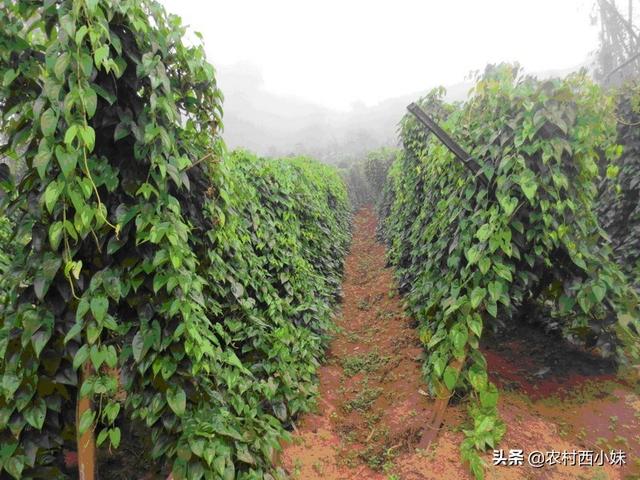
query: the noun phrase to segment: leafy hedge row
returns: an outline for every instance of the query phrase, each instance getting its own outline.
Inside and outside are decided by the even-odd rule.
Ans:
[[[354,209],[357,209],[371,203],[375,205],[379,202],[384,186],[388,170],[396,157],[398,151],[396,148],[382,147],[368,152],[366,157],[363,160],[355,161],[347,167],[340,170],[343,177],[348,187],[348,191],[350,202]]]
[[[441,89],[433,92],[419,103],[478,160],[482,170],[475,176],[409,114],[400,122],[404,154],[391,168],[381,208],[385,236],[390,243],[389,259],[394,264],[411,313],[419,322],[420,337],[429,353],[423,369],[434,394],[457,389],[469,389],[471,422],[461,448],[463,457],[477,477],[483,477],[483,464],[476,451],[494,447],[506,431],[497,414],[497,388],[488,380],[487,364],[478,346],[485,330],[522,319],[546,321],[574,341],[582,341],[604,353],[625,343],[627,355],[637,360],[638,332],[637,297],[614,261],[595,212],[600,160],[612,162],[618,154],[613,102],[583,75],[575,75],[563,80],[540,81],[521,77],[514,66],[489,67],[476,85],[470,98],[462,105],[443,104]]]
[[[338,285],[347,238],[348,203],[343,182],[334,171],[306,159],[262,160],[240,152],[228,158],[219,136],[222,97],[201,45],[185,46],[181,22],[152,0],[64,0],[37,2],[3,2],[0,6],[0,127],[4,135],[0,155],[20,164],[23,174],[12,183],[4,208],[15,223],[11,262],[2,286],[8,296],[0,307],[0,469],[15,478],[62,478],[60,448],[74,449],[75,435],[96,427],[97,442],[117,448],[121,440],[120,422],[133,422],[138,430],[146,432],[151,455],[173,471],[174,478],[269,478],[271,456],[291,416],[306,408],[314,390],[314,375],[329,322],[329,305]],[[75,405],[79,397],[92,399],[94,407],[75,420]]]
[[[638,128],[640,120],[640,84],[633,83],[623,87],[620,91],[617,102],[617,122],[618,142],[623,148],[623,152],[615,167],[615,180],[603,182],[598,204],[600,222],[610,236],[615,255],[619,263],[631,278],[636,287],[640,287],[640,129]]]
[[[3,303],[5,294],[2,285],[3,283],[1,279],[4,278],[8,269],[10,258],[9,240],[11,235],[11,225],[9,219],[3,216],[0,216],[0,303]]]

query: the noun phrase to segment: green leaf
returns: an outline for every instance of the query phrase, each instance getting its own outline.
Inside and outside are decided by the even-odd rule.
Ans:
[[[529,201],[533,202],[538,187],[537,183],[535,179],[535,175],[532,171],[527,169],[518,177],[518,182],[523,192]]]
[[[486,371],[477,365],[473,365],[468,371],[467,375],[470,383],[475,390],[480,392],[486,389],[488,378]]]
[[[93,60],[91,56],[87,53],[83,52],[80,57],[80,65],[83,73],[86,77],[90,77],[92,73],[93,69]],[[93,86],[97,88],[97,84]]]
[[[93,315],[97,322],[101,323],[104,319],[107,312],[109,306],[109,302],[107,296],[96,296],[91,299],[90,304],[90,308]]]
[[[64,184],[60,182],[54,181],[50,182],[45,191],[43,196],[45,205],[50,214],[52,213],[55,205],[64,187]]]
[[[256,461],[254,457],[248,450],[245,446],[241,446],[243,447],[237,449],[236,455],[237,459],[244,463],[255,465]]]
[[[64,141],[65,144],[69,145],[72,143],[76,136],[78,131],[78,127],[76,124],[72,124],[67,130],[65,134]]]
[[[36,357],[39,357],[43,349],[51,338],[52,333],[50,328],[42,328],[31,336],[31,341]]]
[[[144,336],[140,330],[135,335],[132,342],[132,351],[134,359],[138,364],[142,360],[144,352]]]
[[[497,308],[497,304],[495,301],[491,301],[486,303],[486,308],[488,313],[489,312],[495,319],[497,316],[498,312]]]
[[[569,313],[573,308],[575,304],[575,300],[574,299],[563,294],[559,297],[560,313],[565,315]]]
[[[65,178],[69,178],[71,174],[75,169],[77,165],[78,156],[76,151],[69,151],[61,146],[57,146],[55,150],[56,158],[60,167]]]
[[[83,326],[81,323],[75,323],[65,336],[64,341],[65,346],[71,339],[73,339],[81,333]]]
[[[109,345],[106,350],[105,353],[105,362],[109,368],[114,368],[116,367],[118,358],[116,349],[113,345]]]
[[[75,35],[75,43],[79,45],[80,44],[81,44],[88,30],[88,28],[86,25],[82,25],[77,31]]]
[[[493,301],[498,301],[500,298],[502,294],[502,289],[503,291],[502,285],[499,281],[495,281],[493,282],[489,282],[488,287],[489,292],[490,296]]]
[[[42,429],[46,415],[47,410],[45,401],[41,398],[37,398],[32,406],[24,411],[23,412],[24,417],[28,424],[38,430]]]
[[[56,78],[63,81],[65,74],[70,62],[70,58],[69,53],[65,52],[57,58],[54,68],[54,73]]]
[[[231,289],[234,296],[234,297],[238,299],[242,297],[244,293],[244,288],[240,283],[233,281],[231,283]]]
[[[93,88],[89,87],[90,88],[85,89],[83,93],[83,97],[88,119],[91,119],[94,115],[96,111],[97,107],[97,96],[96,92]]]
[[[443,378],[446,388],[450,391],[452,391],[456,385],[458,376],[458,372],[450,366],[446,366],[444,373]]]
[[[80,418],[78,432],[81,436],[85,432],[90,428],[91,428],[94,422],[95,418],[95,412],[90,409],[85,410]]]
[[[478,230],[475,235],[481,242],[485,242],[492,234],[493,230],[490,224],[486,224],[482,225]]]
[[[49,164],[52,155],[52,151],[49,147],[44,139],[40,143],[38,153],[34,157],[33,161],[33,165],[36,169],[40,178],[43,179],[46,177],[47,168]]]
[[[506,195],[498,195],[498,200],[500,205],[504,211],[506,216],[510,216],[515,210],[517,206],[518,202],[517,198]]]
[[[104,60],[108,57],[109,53],[109,49],[108,45],[103,45],[94,51],[94,58],[95,64],[98,68],[102,64]]]
[[[486,289],[479,287],[475,287],[471,293],[470,301],[471,307],[472,309],[476,309],[480,304],[484,298],[486,294]]]
[[[75,34],[75,21],[71,13],[70,13],[61,17],[59,21],[61,26],[70,38],[73,38]]]
[[[489,384],[485,390],[480,391],[480,403],[483,408],[493,408],[497,405],[498,397],[498,392],[496,388],[493,384]]]
[[[112,447],[117,449],[120,443],[121,439],[121,432],[119,428],[115,427],[116,428],[109,429],[109,437]]]
[[[90,358],[93,366],[96,371],[98,371],[104,362],[107,356],[105,350],[97,345],[92,345],[90,352]]]
[[[19,74],[19,70],[17,71],[13,69],[9,69],[7,70],[6,70],[3,76],[3,80],[2,85],[4,87],[8,87],[15,79],[18,75]]]
[[[480,259],[481,253],[477,247],[475,246],[474,246],[470,248],[465,252],[465,255],[470,265],[475,263]]]
[[[55,112],[50,108],[41,115],[40,120],[40,125],[42,133],[46,137],[52,136],[55,132],[57,126],[58,118]]]
[[[491,266],[491,261],[489,257],[483,257],[478,261],[478,265],[480,270],[483,275],[487,273],[489,270]]]
[[[476,428],[476,432],[480,433],[489,431],[494,428],[495,422],[495,418],[487,415],[482,418],[478,424]]]
[[[109,435],[109,429],[103,428],[99,433],[96,440],[96,444],[97,446],[101,446],[108,437]]]
[[[593,294],[597,303],[598,303],[602,302],[605,296],[606,292],[605,287],[599,284],[593,284],[591,288]]]
[[[512,276],[511,272],[508,267],[503,264],[499,263],[495,264],[494,263],[493,269],[496,274],[502,278],[510,282],[512,281]]]
[[[470,330],[478,337],[480,337],[482,332],[482,319],[480,315],[474,314],[476,315],[469,315],[467,318],[467,324]]]
[[[170,407],[176,415],[180,416],[184,415],[186,406],[186,395],[183,389],[179,385],[171,388],[166,391],[166,398],[168,403]]]
[[[89,346],[85,344],[80,348],[79,348],[74,357],[73,362],[73,368],[76,370],[82,366],[89,357]]]
[[[95,143],[95,132],[92,127],[86,125],[80,129],[80,133],[85,145],[89,151],[93,150]]]
[[[58,220],[50,225],[48,235],[49,233],[49,240],[52,251],[57,251],[62,239],[63,223]]]
[[[12,476],[17,479],[23,478],[22,474],[24,466],[23,456],[13,456],[7,460],[4,464],[4,469]]]

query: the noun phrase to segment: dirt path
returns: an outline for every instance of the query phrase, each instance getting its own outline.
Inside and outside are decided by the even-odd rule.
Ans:
[[[424,353],[410,319],[403,315],[402,301],[394,286],[392,270],[385,268],[385,249],[375,238],[376,219],[372,209],[366,208],[356,214],[352,247],[346,263],[342,312],[336,320],[339,328],[328,352],[328,361],[319,371],[319,398],[317,412],[303,416],[281,455],[282,465],[293,479],[308,480],[384,480],[471,479],[467,469],[461,464],[458,449],[467,420],[465,402],[449,406],[438,443],[429,451],[415,449],[429,416],[432,403],[426,394],[421,368]],[[593,392],[589,395],[577,395],[575,399],[548,397],[532,399],[525,392],[537,388],[536,379],[522,379],[520,384],[511,379],[510,388],[501,388],[500,413],[507,424],[508,431],[500,446],[505,449],[534,447],[542,451],[594,448],[594,435],[598,434],[603,448],[624,448],[628,453],[628,464],[624,469],[609,466],[586,468],[557,465],[536,469],[529,466],[515,467],[488,467],[488,479],[607,479],[640,478],[640,465],[632,465],[640,452],[640,398],[637,392],[607,374],[568,382],[574,392],[581,392],[588,384]],[[491,377],[500,387],[504,387],[501,365],[519,365],[522,353],[503,344],[498,352],[488,352],[489,370],[497,373]],[[596,420],[588,413],[601,411],[616,418],[626,430],[613,428],[602,419]],[[624,434],[622,447],[614,445],[615,437]],[[492,462],[492,453],[486,453],[485,460],[489,466]]]
[[[393,286],[392,271],[385,268],[385,249],[375,238],[376,219],[371,209],[364,209],[356,216],[352,248],[346,260],[342,313],[338,320],[339,332],[333,340],[328,353],[328,363],[320,369],[320,398],[317,414],[305,416],[298,426],[293,443],[286,447],[283,456],[285,466],[294,478],[305,479],[322,478],[327,480],[356,478],[379,479],[388,478],[381,472],[393,466],[392,460],[401,454],[412,450],[419,439],[419,423],[413,419],[424,418],[430,403],[420,392],[424,387],[420,371],[422,349],[409,321],[402,313],[401,300]]]

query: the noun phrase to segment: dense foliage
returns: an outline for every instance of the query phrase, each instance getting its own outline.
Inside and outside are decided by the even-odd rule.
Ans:
[[[481,168],[476,177],[409,114],[400,123],[404,153],[391,168],[382,209],[385,236],[390,243],[389,259],[395,265],[402,290],[406,292],[409,310],[419,322],[420,337],[429,353],[423,369],[433,392],[469,389],[472,424],[462,445],[462,456],[477,477],[483,477],[483,466],[476,450],[495,447],[506,429],[497,414],[497,389],[488,379],[486,362],[478,347],[484,331],[517,320],[546,321],[549,328],[558,328],[566,338],[598,349],[603,355],[623,344],[627,355],[637,359],[637,298],[611,257],[611,249],[595,215],[600,160],[613,162],[620,150],[617,146],[613,102],[583,75],[547,81],[519,77],[517,67],[489,67],[476,85],[469,99],[461,106],[445,105],[440,91],[434,91],[420,103],[476,159]]]
[[[23,174],[14,178],[4,206],[15,225],[14,249],[2,287],[8,295],[0,306],[0,469],[15,478],[62,478],[60,450],[75,441],[76,433],[95,427],[98,443],[117,448],[121,440],[119,421],[134,422],[146,435],[151,455],[172,471],[174,478],[268,478],[273,454],[289,418],[307,407],[329,315],[328,302],[336,292],[347,241],[347,200],[343,183],[334,171],[304,159],[268,161],[240,153],[228,159],[219,136],[222,97],[201,45],[185,46],[181,22],[152,0],[71,0],[28,2],[4,1],[0,5],[0,127],[4,134],[0,155],[20,164]],[[94,404],[76,423],[75,406],[78,397],[90,397]]]
[[[353,163],[344,168],[340,168],[341,175],[347,187],[349,197],[349,201],[352,207],[356,210],[372,202],[373,200],[373,193],[366,177],[363,164],[355,160]]]
[[[11,225],[7,217],[0,216],[0,304],[4,302],[5,291],[3,285],[3,279],[6,275],[8,269],[10,257],[10,248],[9,244],[11,235]]]
[[[359,161],[355,161],[342,169],[341,173],[348,187],[348,191],[351,205],[356,209],[368,204],[377,204],[381,198],[385,183],[387,173],[397,154],[398,150],[394,148],[386,147],[381,148],[368,152],[365,158]]]
[[[382,194],[389,169],[398,153],[398,150],[394,148],[382,147],[382,148],[368,152],[367,156],[364,161],[364,172],[371,191],[373,201],[377,204]]]
[[[609,169],[611,178],[603,182],[598,204],[600,222],[610,236],[615,255],[619,263],[631,278],[636,286],[640,286],[640,128],[640,85],[635,83],[627,85],[620,91],[617,108],[618,142],[623,148],[621,158]],[[607,167],[603,166],[605,172]]]

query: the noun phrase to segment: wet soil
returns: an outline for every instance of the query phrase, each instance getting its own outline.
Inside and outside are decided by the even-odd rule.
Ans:
[[[385,267],[385,249],[375,238],[376,218],[371,208],[357,212],[352,247],[347,260],[343,287],[344,301],[336,320],[339,330],[329,347],[327,363],[320,369],[317,411],[302,417],[295,426],[291,442],[283,446],[280,462],[293,479],[349,480],[354,479],[388,480],[471,479],[468,469],[461,463],[458,446],[464,437],[462,430],[469,427],[465,397],[449,405],[438,441],[427,451],[416,448],[430,416],[432,405],[421,372],[424,353],[410,319],[403,314],[402,301],[394,284],[392,270]],[[487,479],[615,479],[640,478],[640,391],[637,382],[616,374],[614,365],[569,348],[533,327],[524,326],[517,331],[489,339],[483,346],[491,377],[500,389],[499,411],[508,428],[499,448],[541,452],[622,449],[626,454],[626,465],[588,467],[553,465],[535,468],[525,463],[521,466],[492,466],[492,451],[484,455]]]

